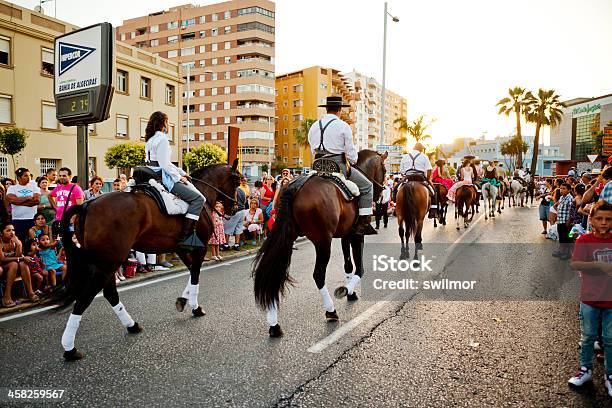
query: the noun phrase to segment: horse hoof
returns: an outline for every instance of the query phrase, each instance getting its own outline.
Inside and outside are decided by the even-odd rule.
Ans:
[[[493,213],[492,215],[491,213],[491,218],[495,218],[495,213]]]
[[[348,295],[348,289],[344,286],[342,286],[337,288],[334,291],[334,297],[338,299],[340,299]]]
[[[206,313],[203,310],[201,306],[199,306],[195,309],[192,309],[192,313],[194,317],[200,317],[205,316]]]
[[[135,322],[133,326],[129,327],[127,327],[127,330],[129,334],[136,334],[140,333],[144,330],[143,326],[139,325],[139,323]]]
[[[457,225],[456,230],[460,230],[460,227],[458,226]]]
[[[176,299],[175,306],[178,312],[183,312],[187,302],[187,299],[182,297],[179,297]]]
[[[358,300],[358,296],[357,296],[356,292],[353,292],[353,294],[347,294],[347,301],[356,301]]]
[[[279,324],[274,325],[276,326],[270,326],[269,329],[269,336],[274,338],[278,338],[283,336],[284,334]]]
[[[73,349],[69,351],[65,351],[63,356],[66,362],[76,361],[82,359],[84,356],[84,354],[76,349],[77,348],[73,348]]]
[[[335,322],[339,320],[336,310],[335,310],[331,312],[327,312],[326,310],[325,317],[328,322]]]

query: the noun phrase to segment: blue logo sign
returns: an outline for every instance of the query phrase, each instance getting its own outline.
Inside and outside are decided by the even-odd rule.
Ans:
[[[59,74],[61,75],[67,71],[95,51],[95,48],[88,47],[84,46],[65,43],[59,42]]]

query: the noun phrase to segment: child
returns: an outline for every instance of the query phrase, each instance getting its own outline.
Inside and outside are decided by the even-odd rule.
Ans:
[[[573,198],[571,194],[571,185],[565,183],[560,186],[560,194],[561,196],[559,200],[555,205],[557,216],[557,231],[559,239],[559,249],[551,254],[555,257],[557,257],[562,260],[566,260],[571,257],[570,250],[571,239],[568,237],[572,226],[573,216],[571,213],[571,206],[573,202]]]
[[[29,266],[31,275],[37,274],[41,275],[43,279],[43,283],[47,282],[46,283],[43,288],[42,292],[50,292],[56,285],[56,278],[55,273],[49,273],[49,271],[45,269],[42,259],[39,255],[39,250],[38,243],[36,239],[30,239],[26,241],[27,254],[31,259],[28,265]]]
[[[46,269],[49,273],[53,273],[55,275],[56,271],[58,270],[62,272],[62,281],[65,279],[66,271],[67,270],[66,265],[58,260],[57,255],[55,251],[52,247],[51,240],[48,234],[43,233],[39,236],[40,256],[42,259]]]
[[[217,201],[215,205],[215,210],[212,215],[214,226],[214,231],[208,243],[211,245],[212,260],[213,259],[221,262],[222,258],[219,254],[219,246],[226,243],[223,220],[221,216],[217,213],[223,214],[223,205],[221,202]]]
[[[598,336],[598,328],[601,321],[602,327],[602,336],[604,340],[605,376],[604,384],[608,393],[612,398],[612,252],[612,205],[601,200],[592,207],[591,218],[593,232],[582,235],[576,242],[572,258],[571,267],[576,270],[580,271],[581,280],[580,309],[582,337],[580,355],[580,371],[568,381],[570,385],[579,387],[592,380],[594,344]]]

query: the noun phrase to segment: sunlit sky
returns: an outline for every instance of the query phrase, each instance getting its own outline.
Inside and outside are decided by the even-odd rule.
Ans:
[[[612,94],[612,0],[439,0],[435,1],[395,0],[388,3],[390,13],[399,17],[398,24],[388,20],[387,52],[387,87],[407,98],[409,121],[422,114],[438,119],[430,129],[435,142],[447,142],[456,137],[477,137],[484,134],[489,138],[514,132],[514,119],[497,115],[496,102],[507,94],[508,88],[517,85],[536,91],[538,87],[555,89],[563,100]],[[314,65],[333,67],[343,71],[356,70],[382,81],[383,0],[277,0],[276,5],[276,73],[280,74]],[[57,18],[81,26],[107,21],[117,26],[124,20],[189,2],[184,0],[127,1],[123,0],[55,0],[44,4],[45,14],[53,16],[57,6]],[[30,8],[39,4],[39,0],[16,0],[16,4]],[[534,134],[529,125],[522,134]],[[195,2],[201,5],[215,3],[211,1]]]

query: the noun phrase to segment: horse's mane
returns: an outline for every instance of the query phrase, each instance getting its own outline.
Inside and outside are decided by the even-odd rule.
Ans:
[[[191,176],[195,178],[199,178],[200,179],[205,177],[216,173],[222,169],[229,166],[230,165],[224,164],[213,164],[197,170],[191,173]]]
[[[373,157],[379,154],[375,151],[367,149],[365,149],[358,152],[358,163],[364,163],[372,157]]]

